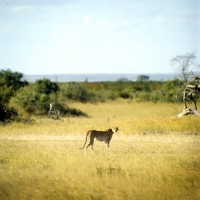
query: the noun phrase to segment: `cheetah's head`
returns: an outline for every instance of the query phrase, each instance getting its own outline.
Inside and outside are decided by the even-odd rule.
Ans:
[[[118,131],[118,127],[114,127],[113,129],[112,127],[112,132],[115,133]]]

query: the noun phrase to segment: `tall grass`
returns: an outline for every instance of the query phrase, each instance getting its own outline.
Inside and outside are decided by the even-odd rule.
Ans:
[[[200,195],[199,191],[200,177],[199,171],[200,167],[199,139],[194,136],[183,138],[178,136],[174,137],[158,135],[160,136],[139,136],[127,139],[119,138],[112,142],[112,150],[108,153],[105,149],[103,144],[99,143],[95,143],[95,152],[88,150],[87,154],[77,148],[82,145],[82,141],[58,140],[23,140],[0,140],[0,199],[85,199],[198,199]]]
[[[88,103],[85,104],[81,103],[69,103],[69,107],[74,107],[80,110],[85,113],[90,117],[67,117],[65,118],[61,116],[61,120],[56,120],[48,118],[48,114],[46,117],[33,117],[29,122],[25,123],[13,123],[7,126],[0,126],[0,130],[1,134],[11,135],[18,134],[30,134],[61,135],[78,135],[83,134],[90,129],[107,129],[113,126],[117,126],[120,128],[120,132],[117,134],[128,135],[136,134],[163,133],[170,133],[174,132],[189,133],[199,133],[200,129],[199,130],[200,118],[193,116],[189,116],[178,119],[174,117],[181,112],[183,108],[183,104],[155,103],[139,103],[129,100],[120,100],[112,101],[105,103],[92,104]]]
[[[80,200],[89,199],[137,199],[141,200],[150,199],[181,199],[194,200],[200,198],[200,153],[199,148],[200,144],[199,123],[199,119],[193,116],[188,116],[179,120],[173,117],[182,110],[182,105],[169,104],[137,103],[130,101],[119,100],[112,102],[93,104],[70,103],[74,107],[78,108],[87,113],[91,117],[69,118],[63,118],[60,120],[55,120],[48,118],[34,118],[34,121],[29,123],[14,123],[4,126],[0,126],[0,199],[18,199],[22,200],[29,199],[35,199],[39,200],[46,199],[76,199]],[[119,126],[119,131],[113,137],[111,144],[111,150],[107,153],[105,144],[95,141],[94,146],[94,152],[89,149],[86,154],[78,148],[83,146],[86,131],[92,128],[102,130],[106,129],[112,126]]]

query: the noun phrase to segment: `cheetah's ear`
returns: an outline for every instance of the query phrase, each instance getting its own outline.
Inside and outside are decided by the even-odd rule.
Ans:
[[[118,131],[118,127],[113,127],[115,128],[112,128],[113,133],[117,132]]]

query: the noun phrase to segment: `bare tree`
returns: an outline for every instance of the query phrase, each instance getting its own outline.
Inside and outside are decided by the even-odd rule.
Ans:
[[[56,115],[56,118],[54,117],[52,117],[53,119],[59,119],[60,111],[58,110],[56,105],[53,105],[56,103],[50,103],[50,110],[48,111],[49,115],[50,118],[51,116],[51,112],[52,113]]]
[[[185,81],[187,81],[188,70],[189,66],[193,64],[194,60],[196,57],[194,53],[190,53],[192,54],[188,54],[177,56],[171,59],[171,63],[174,65],[177,65],[180,69],[181,72],[183,76]]]

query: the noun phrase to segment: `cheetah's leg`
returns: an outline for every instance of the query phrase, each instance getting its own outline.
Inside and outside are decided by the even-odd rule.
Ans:
[[[94,152],[93,146],[94,142],[89,141],[91,142],[86,146],[86,151],[90,145],[91,147],[91,148]]]
[[[108,142],[107,144],[107,151],[111,150],[110,149],[110,146]]]

